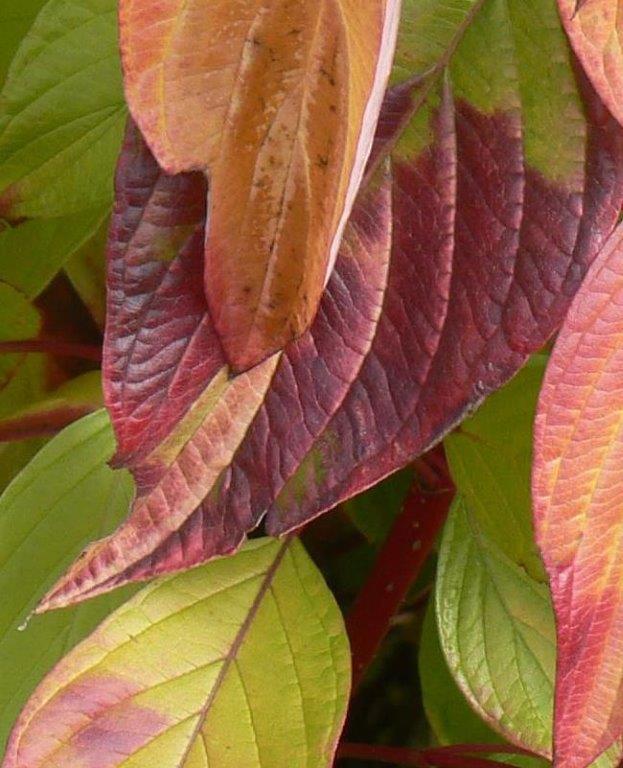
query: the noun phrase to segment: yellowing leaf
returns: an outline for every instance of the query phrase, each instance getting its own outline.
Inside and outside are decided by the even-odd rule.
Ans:
[[[120,7],[121,44],[127,96],[131,111],[162,167],[169,172],[200,170],[208,172],[211,185],[209,223],[206,245],[205,285],[209,306],[229,361],[239,371],[252,366],[306,330],[314,317],[369,155],[383,92],[390,71],[401,0],[243,0],[186,0],[121,0]]]
[[[76,768],[88,765],[118,768],[330,768],[345,715],[349,689],[349,651],[341,615],[322,578],[298,542],[266,539],[253,541],[237,555],[150,585],[117,611],[56,667],[35,692],[14,730],[3,768]]]

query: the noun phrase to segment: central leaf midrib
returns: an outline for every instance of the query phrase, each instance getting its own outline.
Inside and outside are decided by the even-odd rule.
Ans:
[[[293,540],[292,538],[287,538],[280,547],[266,573],[244,621],[239,629],[227,654],[224,658],[222,666],[212,688],[204,706],[199,712],[197,724],[190,736],[188,746],[174,768],[183,768],[195,742],[201,732],[212,706],[216,699],[230,669],[235,662],[238,654],[249,632],[266,595],[270,590],[276,574]]]

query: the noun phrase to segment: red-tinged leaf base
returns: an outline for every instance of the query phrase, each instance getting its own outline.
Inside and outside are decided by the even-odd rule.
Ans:
[[[558,653],[555,716],[555,764],[561,768],[584,768],[623,733],[623,484],[623,236],[621,228],[612,237],[588,275],[569,312],[549,364],[540,399],[535,429],[535,459],[533,475],[534,510],[537,537],[550,578],[557,619]]]

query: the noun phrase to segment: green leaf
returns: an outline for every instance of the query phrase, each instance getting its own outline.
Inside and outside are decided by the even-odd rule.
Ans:
[[[436,609],[440,640],[448,665],[457,684],[476,712],[494,729],[510,741],[547,757],[551,756],[554,675],[555,669],[555,627],[549,591],[546,585],[529,576],[524,569],[511,561],[480,527],[478,517],[459,496],[448,519],[441,547],[436,592]],[[621,755],[621,746],[615,745],[594,764],[603,768],[618,765]]]
[[[85,245],[107,218],[109,208],[105,207],[71,216],[48,219],[35,219],[6,229],[0,233],[0,278],[21,291],[30,299],[38,296],[75,253]]]
[[[108,235],[109,217],[106,217],[90,239],[78,250],[71,257],[65,264],[65,272],[70,281],[97,324],[101,329],[105,326],[106,306],[106,247]]]
[[[132,492],[132,482],[127,472],[113,472],[106,464],[114,449],[114,441],[106,412],[99,411],[70,426],[47,444],[10,485],[0,499],[0,667],[2,671],[0,690],[0,746],[4,743],[9,729],[22,706],[43,675],[80,639],[94,628],[111,609],[127,598],[128,593],[110,595],[77,608],[34,618],[23,632],[18,631],[46,589],[78,554],[87,542],[106,533],[118,524],[127,512]]]
[[[441,746],[463,743],[504,743],[503,739],[489,727],[470,707],[451,674],[441,649],[435,616],[434,605],[430,602],[424,620],[419,648],[419,672],[422,689],[423,702],[427,718],[436,739]]]
[[[10,369],[10,375],[0,383],[0,419],[6,418],[16,411],[44,396],[48,386],[48,362],[46,356],[34,354],[0,356],[0,372]],[[0,443],[0,493],[17,474],[31,459],[43,445],[41,438],[8,443]],[[12,368],[5,368],[7,360],[13,360]]]
[[[41,323],[39,314],[22,293],[8,284],[0,282],[0,340],[3,341],[32,339],[38,335]]]
[[[121,81],[116,25],[116,2],[112,0],[49,0],[23,41],[12,63],[0,100],[0,214],[6,218],[33,217],[58,217],[110,204],[112,197],[112,179],[126,117]]]
[[[538,355],[505,387],[489,397],[477,414],[466,421],[445,440],[446,453],[456,487],[478,519],[479,525],[489,538],[514,562],[525,568],[529,574],[538,580],[545,581],[545,574],[533,537],[531,518],[530,480],[532,459],[532,429],[540,387],[547,360],[546,356]]]
[[[37,337],[41,328],[41,318],[38,312],[23,294],[7,283],[0,282],[0,341],[18,341],[30,339]],[[27,383],[25,379],[18,376],[19,370],[28,360],[28,356],[23,354],[1,354],[0,359],[0,415],[10,411],[17,402],[24,403],[24,398],[18,396],[23,384]],[[10,393],[16,393],[16,398]]]
[[[550,755],[553,686],[555,658],[555,636],[552,610],[546,585],[534,580],[520,567],[509,559],[484,533],[475,515],[460,497],[454,505],[445,530],[439,560],[436,599],[440,638],[448,664],[460,688],[482,718],[511,741],[546,756]]]
[[[79,418],[103,407],[103,400],[101,374],[99,370],[85,373],[67,381],[53,391],[20,408],[13,410],[10,414],[0,419],[0,440],[18,440],[37,436],[53,434]]]
[[[530,485],[532,453],[532,429],[538,396],[547,358],[538,355],[506,386],[491,396],[475,416],[464,422],[445,442],[447,455],[458,492],[441,542],[436,589],[436,607],[440,641],[451,673],[470,704],[489,726],[512,742],[549,758],[552,738],[553,688],[555,669],[555,629],[550,594],[532,531]],[[615,765],[621,751],[616,747],[598,762],[604,766]]]
[[[0,88],[4,82],[12,59],[22,39],[27,32],[38,13],[44,4],[46,0],[2,0],[0,11]]]
[[[471,708],[450,673],[440,645],[433,603],[429,603],[423,625],[419,651],[419,668],[424,708],[435,737],[440,745],[445,746],[456,744],[508,744],[502,737],[486,725]],[[495,760],[522,768],[545,768],[549,764],[542,758],[501,753],[491,755]]]
[[[81,765],[97,761],[111,768],[176,768],[185,765],[232,768],[330,768],[346,711],[349,689],[350,663],[347,639],[340,612],[316,567],[296,540],[261,539],[250,542],[238,554],[151,584],[107,619],[97,631],[67,656],[42,683],[18,722],[4,766],[42,768],[51,764]]]
[[[359,495],[343,503],[344,510],[349,516],[355,526],[360,530],[370,543],[379,544],[385,539],[391,528],[395,517],[399,514],[413,480],[413,471],[408,468],[398,472]]]

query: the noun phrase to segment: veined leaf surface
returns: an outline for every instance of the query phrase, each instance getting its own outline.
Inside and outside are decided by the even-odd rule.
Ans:
[[[569,37],[578,57],[597,91],[614,116],[623,124],[623,0],[558,0],[563,21]]]
[[[13,60],[0,96],[0,217],[10,219],[26,217],[61,217],[111,204],[114,160],[119,150],[127,111],[123,100],[116,28],[116,4],[110,0],[48,0],[24,38]]]
[[[392,224],[380,220],[390,201],[379,206],[379,188],[366,190],[355,210],[336,267],[311,330],[249,379],[225,381],[209,313],[191,277],[200,269],[201,249],[191,243],[192,230],[178,228],[174,204],[166,203],[168,185],[195,183],[184,194],[199,201],[204,183],[199,175],[155,182],[157,163],[140,151],[133,154],[151,181],[143,186],[123,159],[117,188],[129,187],[130,196],[121,195],[114,226],[131,230],[140,213],[124,200],[148,206],[145,215],[175,232],[177,256],[171,260],[170,238],[161,229],[145,248],[146,228],[128,247],[128,261],[135,266],[126,282],[115,277],[114,256],[118,237],[113,233],[111,271],[121,318],[145,301],[161,308],[138,333],[111,317],[106,340],[109,359],[124,357],[127,368],[107,398],[120,440],[119,463],[132,467],[142,492],[127,524],[115,537],[92,548],[43,605],[61,605],[127,581],[185,567],[233,550],[266,513],[269,533],[280,534],[296,528],[395,471],[432,444],[517,370],[558,326],[585,271],[615,223],[623,196],[623,135],[585,80],[576,83],[570,54],[554,1],[461,3],[464,12],[452,15],[449,37],[441,2],[421,18],[414,9],[416,26],[425,38],[432,20],[446,31],[437,65],[426,78],[396,86],[386,99],[374,153],[375,163],[394,145],[391,202]],[[211,347],[214,378],[208,386],[192,378],[191,360],[199,342]],[[172,383],[171,411],[162,395],[138,396],[152,376]],[[160,403],[158,423],[171,427],[163,447],[147,416],[152,403]],[[190,374],[189,398],[175,382]],[[392,235],[391,259],[380,244]],[[140,420],[130,416],[144,399]],[[184,288],[169,294],[174,281]],[[144,189],[143,203],[133,192]],[[535,81],[542,101],[535,100]]]
[[[57,768],[87,764],[119,768],[206,768],[213,765],[222,768],[330,768],[344,720],[350,685],[350,654],[341,614],[322,578],[298,541],[261,539],[250,543],[237,555],[150,585],[108,618],[96,632],[67,656],[38,688],[20,718],[10,741],[4,768]]]
[[[109,211],[105,208],[60,218],[30,220],[13,227],[8,227],[0,233],[0,279],[6,281],[32,299],[39,295],[62,268],[69,258],[84,245],[102,223]]]
[[[511,741],[546,757],[551,756],[551,738],[555,657],[555,636],[553,614],[546,584],[533,579],[507,557],[484,533],[478,519],[463,499],[459,498],[452,511],[445,531],[440,556],[436,599],[438,623],[443,649],[452,673],[464,694],[479,714],[489,725]]]
[[[17,630],[27,619],[46,584],[51,584],[91,538],[105,533],[119,524],[131,499],[133,486],[128,472],[113,472],[106,464],[115,446],[107,412],[100,410],[69,427],[48,443],[0,496],[0,587],[3,597],[0,607],[0,665],[2,669],[2,684],[0,688],[0,753],[4,752],[6,739],[23,705],[43,677],[66,652],[96,627],[102,619],[129,596],[124,590],[69,610],[34,618],[22,632]],[[88,514],[82,504],[88,498]]]
[[[12,58],[22,38],[26,33],[46,0],[5,0],[0,10],[0,87],[3,83]]]
[[[306,331],[315,316],[322,292],[334,264],[343,230],[361,180],[391,66],[400,11],[401,0],[317,0],[201,1],[168,0],[155,6],[150,0],[120,0],[121,45],[127,97],[133,115],[161,166],[168,172],[207,171],[210,179],[210,207],[205,256],[205,288],[211,313],[227,357],[235,370],[246,370]]]
[[[553,725],[556,642],[554,619],[546,576],[536,550],[530,516],[530,477],[532,462],[532,426],[546,361],[545,356],[536,356],[514,379],[486,402],[482,409],[445,440],[447,453],[458,496],[445,532],[440,552],[437,586],[437,611],[441,642],[453,675],[470,703],[491,727],[513,742],[551,758]],[[618,744],[598,761],[599,766],[617,765],[622,752]]]
[[[546,373],[535,428],[535,454],[533,474],[533,500],[537,538],[549,574],[557,618],[558,636],[554,758],[559,768],[582,768],[623,733],[623,603],[621,596],[623,561],[621,504],[623,499],[623,437],[621,429],[623,409],[623,229],[618,228],[596,261],[576,297],[559,336]]]

